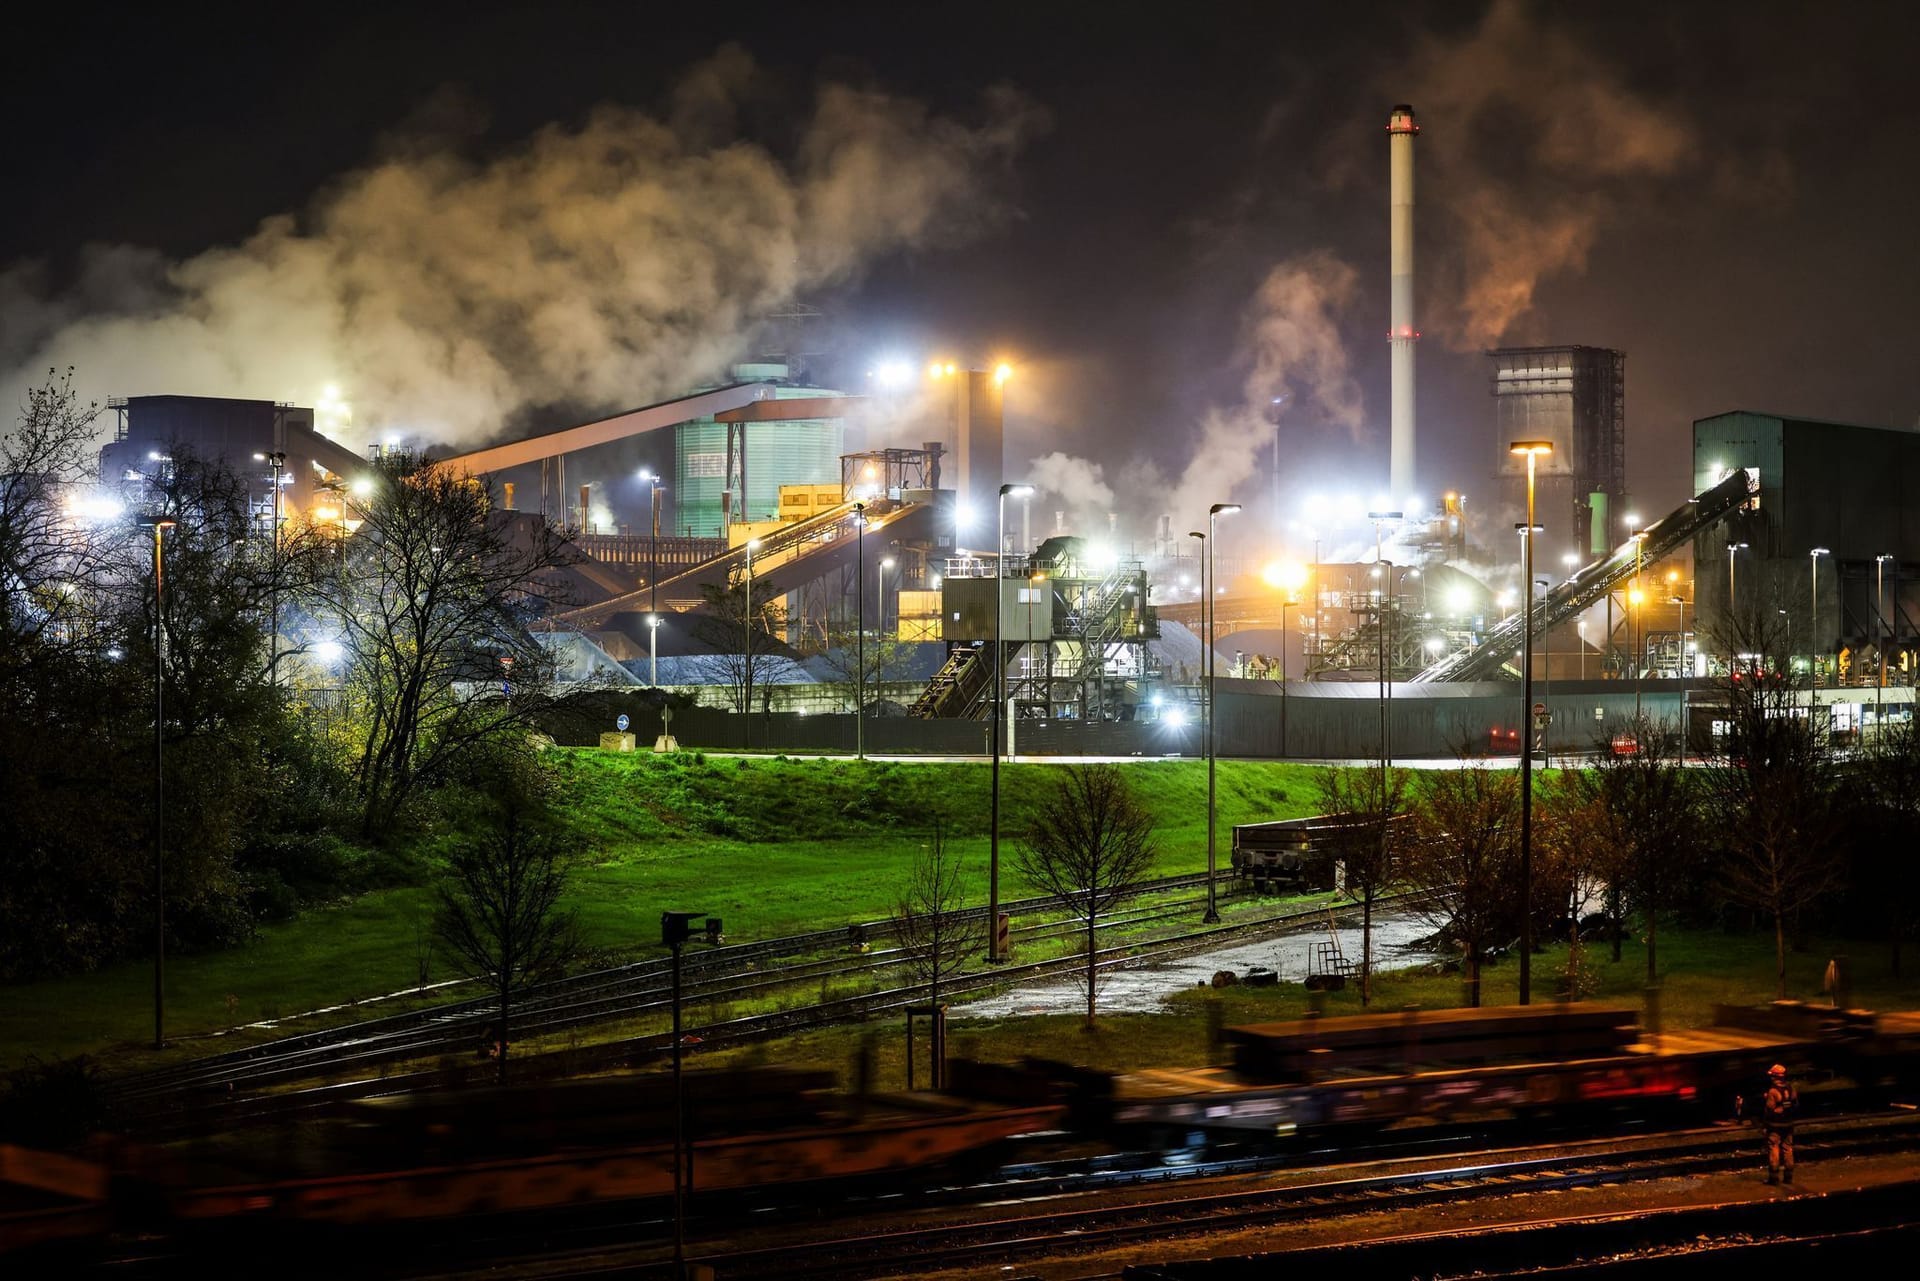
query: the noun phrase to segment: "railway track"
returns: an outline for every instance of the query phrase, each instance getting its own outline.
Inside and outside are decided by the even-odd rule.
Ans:
[[[185,1063],[116,1078],[108,1086],[114,1098],[130,1101],[201,1087],[216,1088],[258,1075],[247,1069],[270,1063],[289,1069],[326,1061],[334,1051],[360,1051],[387,1045],[425,1053],[458,1041],[465,1049],[497,1012],[497,1002],[481,996],[283,1037]],[[651,995],[664,1002],[670,981],[670,960],[661,957],[572,976],[528,987],[513,1004],[509,1016],[516,1022],[528,1016],[571,1008],[586,1020],[644,1002]],[[766,964],[847,946],[855,931],[868,940],[891,937],[891,922],[877,921],[846,927],[688,951],[681,958],[685,1000],[702,1001],[728,976],[756,973]],[[1205,885],[1204,873],[1156,879],[1140,887],[1139,897]],[[1032,898],[1003,904],[1003,910],[1016,917],[1033,915],[1055,906],[1049,898]],[[984,922],[986,908],[971,908],[957,914],[964,920]]]
[[[1752,1131],[1744,1127],[1715,1127],[1639,1137],[1568,1140],[1461,1152],[1424,1150],[1423,1145],[1378,1144],[1334,1153],[1340,1164],[1308,1166],[1309,1154],[1251,1156],[1160,1173],[1113,1171],[1111,1179],[1059,1178],[1057,1168],[1013,1167],[993,1181],[902,1200],[885,1195],[749,1205],[726,1199],[696,1198],[691,1208],[688,1259],[728,1278],[915,1277],[938,1271],[1018,1273],[1019,1265],[1136,1245],[1472,1200],[1754,1170],[1758,1159]],[[448,1281],[524,1275],[550,1281],[606,1277],[671,1278],[671,1221],[660,1205],[606,1205],[552,1213],[475,1219],[380,1227],[333,1237],[311,1238],[283,1267],[291,1276],[336,1275],[345,1259],[358,1275]],[[1802,1124],[1801,1163],[1816,1168],[1848,1158],[1920,1150],[1920,1117],[1880,1113]],[[1352,1275],[1435,1275],[1443,1269],[1425,1252],[1451,1241],[1455,1253],[1487,1264],[1476,1235],[1394,1239],[1289,1252]],[[232,1247],[224,1236],[153,1239],[101,1259],[119,1276],[174,1275]],[[820,1223],[827,1204],[845,1218],[895,1219],[896,1227],[848,1233]],[[1200,1263],[1129,1268],[1128,1276],[1167,1278],[1208,1275]],[[1235,1255],[1233,1276],[1273,1276],[1275,1258]],[[1373,1270],[1375,1247],[1384,1247],[1393,1266]],[[1910,1215],[1915,1203],[1909,1189],[1898,1202]],[[1218,1190],[1220,1176],[1237,1176],[1230,1190]],[[1758,1206],[1770,1220],[1785,1206]],[[1461,1144],[1484,1142],[1462,1132]]]
[[[273,1114],[343,1097],[443,1084],[433,1073],[388,1076],[391,1065],[469,1050],[494,1009],[491,1002],[467,1001],[308,1034],[114,1082],[114,1101],[128,1110],[218,1094],[217,1109],[232,1113],[229,1096],[319,1076],[360,1076],[358,1080],[293,1095],[257,1111]],[[801,961],[770,972],[764,964],[824,946],[845,946],[846,931],[824,931],[697,953],[704,961],[684,983],[683,1008],[696,1011],[771,996],[780,990],[883,975],[905,959],[895,950],[823,961]],[[664,960],[581,976],[536,988],[515,1009],[512,1026],[518,1041],[559,1034],[590,1023],[664,1016],[669,1007]],[[924,997],[924,987],[906,983],[753,1015],[694,1023],[687,1033],[711,1044],[737,1043],[837,1021],[864,1019],[905,1007]],[[1292,929],[1319,929],[1328,909],[1317,908],[1234,921],[1149,941],[1136,941],[1100,949],[1097,962],[1106,969],[1190,954],[1237,938]],[[956,976],[942,986],[955,995],[1077,971],[1085,964],[1077,955]],[[671,1048],[667,1032],[616,1039],[570,1055],[576,1070],[625,1064],[663,1054]],[[1102,929],[1117,931],[1173,916],[1186,900],[1112,915]],[[1162,892],[1204,884],[1204,875],[1158,880],[1141,892]],[[1031,939],[1078,929],[1071,923],[1041,922],[1022,927]],[[1012,905],[1030,916],[1052,901],[1034,899]]]
[[[957,1223],[762,1245],[694,1250],[691,1257],[729,1278],[914,1276],[937,1270],[1001,1265],[1045,1255],[1090,1253],[1131,1243],[1484,1197],[1564,1190],[1601,1184],[1689,1177],[1752,1168],[1757,1160],[1750,1132],[1741,1129],[1703,1138],[1696,1132],[1650,1146],[1621,1150],[1586,1144],[1556,1155],[1418,1163],[1418,1168],[1352,1177],[1311,1178],[1258,1189],[1183,1195],[1088,1208],[1024,1210]],[[1920,1148],[1920,1121],[1872,1119],[1808,1128],[1801,1141],[1802,1161],[1810,1163]],[[590,1277],[618,1270],[637,1277],[667,1276],[669,1267],[630,1257],[583,1259],[558,1271],[543,1267],[544,1277]]]

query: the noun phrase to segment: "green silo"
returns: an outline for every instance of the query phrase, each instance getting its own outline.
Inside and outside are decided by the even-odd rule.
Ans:
[[[747,425],[747,492],[743,510],[734,512],[736,521],[773,519],[779,511],[778,490],[782,484],[837,484],[840,480],[840,456],[844,448],[844,424],[839,420],[763,421]],[[723,535],[721,496],[726,483],[726,426],[708,417],[680,424],[676,429],[675,533],[706,537]],[[798,399],[845,395],[839,391],[793,384],[785,364],[744,364],[733,367],[734,382],[761,381],[775,383],[775,399]]]

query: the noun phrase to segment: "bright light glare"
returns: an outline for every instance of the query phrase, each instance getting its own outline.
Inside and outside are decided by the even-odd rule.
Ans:
[[[1184,709],[1176,707],[1166,710],[1163,714],[1162,719],[1167,726],[1175,729],[1182,728],[1188,723],[1188,716]]]
[[[905,386],[911,378],[911,370],[909,364],[903,359],[894,358],[881,361],[874,370],[872,375],[877,383],[883,388],[894,389]]]
[[[361,477],[351,481],[350,490],[355,496],[365,497],[373,493],[373,483],[371,479],[366,477]]]
[[[956,530],[967,530],[972,527],[974,518],[971,504],[957,503],[954,509]]]
[[[1510,608],[1515,602],[1515,594],[1511,591],[1507,591],[1502,593],[1498,599],[1498,604],[1503,608]]]
[[[1289,592],[1297,592],[1307,583],[1308,572],[1305,566],[1293,561],[1270,563],[1262,572],[1262,579],[1270,587]]]
[[[1426,643],[1426,647],[1431,654],[1438,655],[1444,647],[1444,640],[1439,637],[1431,637]]]
[[[67,504],[70,514],[77,522],[87,525],[98,525],[112,522],[124,514],[124,508],[121,503],[107,495],[96,494],[69,498]]]
[[[1102,572],[1109,571],[1116,566],[1118,558],[1117,553],[1111,545],[1104,543],[1095,543],[1087,548],[1087,560],[1090,567]]]
[[[1447,598],[1447,607],[1452,614],[1464,614],[1471,606],[1471,592],[1463,586],[1456,586],[1449,591]]]
[[[333,640],[325,640],[317,643],[314,647],[315,657],[324,664],[331,665],[337,663],[343,657],[344,649],[340,642]]]
[[[1013,370],[1010,364],[1002,362],[996,365],[993,371],[993,380],[996,386],[1002,386],[1012,376]]]

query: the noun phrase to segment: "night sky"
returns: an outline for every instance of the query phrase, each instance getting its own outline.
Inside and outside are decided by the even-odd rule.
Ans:
[[[1920,416],[1913,305],[1920,292],[1913,73],[1920,9],[1908,5],[1262,5],[416,5],[381,8],[46,10],[36,42],[15,44],[5,88],[9,199],[0,206],[0,365],[17,372],[76,359],[90,395],[183,391],[312,401],[306,377],[236,354],[173,385],[117,365],[113,345],[74,341],[75,326],[111,314],[142,342],[197,305],[167,268],[249,240],[270,215],[306,222],[377,157],[424,154],[421,131],[482,167],[551,125],[574,131],[603,103],[666,119],[703,154],[740,144],[795,166],[825,83],[885,91],[887,117],[944,121],[964,177],[868,176],[849,210],[925,196],[846,256],[786,286],[773,259],[760,277],[703,283],[749,316],[784,297],[828,314],[816,374],[853,389],[885,355],[1016,361],[1009,463],[1056,452],[1095,461],[1122,510],[1155,510],[1143,492],[1178,481],[1213,422],[1210,461],[1178,491],[1187,500],[1244,476],[1237,497],[1263,500],[1265,453],[1242,465],[1279,394],[1288,490],[1377,491],[1386,471],[1387,108],[1406,100],[1419,112],[1420,485],[1487,492],[1493,463],[1485,346],[1543,342],[1615,346],[1628,352],[1629,480],[1638,500],[1664,509],[1684,497],[1689,421],[1737,406],[1897,427]],[[453,409],[457,435],[643,403],[754,345],[725,317],[660,368],[601,359],[523,379],[503,337],[495,399]],[[689,114],[683,83],[730,44],[725,111]],[[89,245],[145,247],[138,269],[89,274]],[[363,425],[382,419],[377,376],[360,379],[340,368]],[[467,306],[395,319],[451,343]],[[680,323],[668,297],[646,323]],[[673,234],[706,235],[697,216]]]

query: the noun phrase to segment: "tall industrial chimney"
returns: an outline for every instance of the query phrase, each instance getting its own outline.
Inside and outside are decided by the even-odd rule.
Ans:
[[[1415,343],[1419,335],[1415,327],[1413,285],[1414,253],[1413,230],[1414,188],[1413,142],[1418,130],[1411,105],[1401,104],[1392,107],[1389,123],[1390,179],[1390,300],[1391,390],[1390,499],[1403,504],[1413,492],[1415,460]]]

